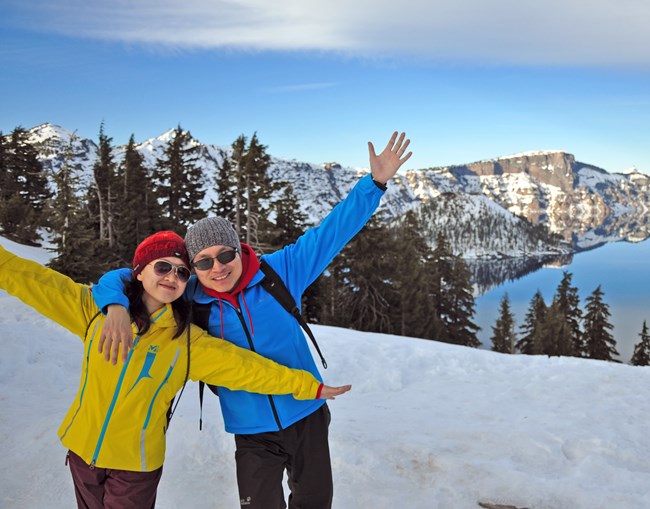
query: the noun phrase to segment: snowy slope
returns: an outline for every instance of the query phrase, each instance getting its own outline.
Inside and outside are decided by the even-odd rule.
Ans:
[[[333,415],[331,437],[336,509],[392,509],[406,506],[418,509],[476,509],[478,500],[511,504],[532,509],[647,509],[650,505],[650,444],[648,440],[650,369],[582,359],[511,356],[422,340],[321,326],[313,326],[330,367],[324,374],[328,384],[353,383],[353,391],[330,403]],[[0,358],[0,507],[22,509],[60,509],[72,507],[74,495],[56,431],[76,391],[82,354],[80,341],[0,290],[0,332],[3,354]],[[215,400],[210,398],[204,410],[204,431],[198,432],[197,388],[190,384],[184,394],[168,435],[169,448],[157,506],[161,509],[237,508],[232,437],[224,432]],[[2,245],[20,255],[44,261],[49,255],[37,249],[24,248],[0,238]]]

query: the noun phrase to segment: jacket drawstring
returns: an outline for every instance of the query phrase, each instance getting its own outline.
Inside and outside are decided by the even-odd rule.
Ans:
[[[251,315],[245,299],[244,292],[242,292],[241,295],[241,299],[244,305],[248,319],[248,320],[250,327],[251,336],[254,337],[254,326],[252,321],[252,317]]]
[[[218,298],[220,314],[220,321],[221,339],[225,339],[224,330],[224,313],[223,309],[222,300],[219,296]]]

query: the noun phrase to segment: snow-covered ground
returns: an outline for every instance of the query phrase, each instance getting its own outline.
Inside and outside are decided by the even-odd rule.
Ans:
[[[477,501],[507,504],[534,509],[647,509],[650,505],[650,399],[650,368],[568,358],[510,356],[422,340],[319,326],[313,328],[330,366],[324,376],[330,385],[353,383],[353,391],[329,403],[332,410],[331,441],[335,487],[335,509],[393,509],[397,507],[455,509],[478,508]],[[76,391],[82,354],[81,341],[0,290],[0,404],[0,508],[54,509],[75,507],[73,489],[56,431]],[[167,459],[158,495],[158,509],[238,508],[234,468],[233,438],[224,432],[216,400],[209,398],[204,410],[204,431],[198,432],[198,401],[196,385],[187,386],[169,431]],[[21,256],[46,261],[49,254],[39,249],[25,248],[0,238],[1,245]]]

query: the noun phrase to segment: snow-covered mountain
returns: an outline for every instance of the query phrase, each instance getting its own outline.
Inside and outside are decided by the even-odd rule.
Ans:
[[[640,241],[650,236],[650,177],[632,168],[623,173],[611,174],[593,165],[577,162],[572,154],[561,151],[530,152],[467,164],[408,171],[396,175],[379,209],[387,220],[397,219],[412,208],[425,221],[429,239],[433,243],[436,231],[443,230],[452,240],[452,249],[469,259],[561,255],[617,240]],[[302,208],[312,223],[316,223],[345,196],[360,176],[367,173],[369,169],[341,167],[337,164],[319,164],[271,157],[270,175],[274,180],[290,182]],[[73,136],[70,131],[51,124],[43,124],[29,130],[31,141],[37,146],[46,169],[54,172],[63,162],[67,154],[87,178],[91,178],[97,147],[94,141]],[[193,140],[201,149],[200,165],[204,173],[208,189],[205,199],[206,205],[216,196],[211,188],[218,167],[230,151],[230,147],[206,144]],[[147,165],[153,167],[173,132],[172,128],[158,137],[136,144]],[[522,217],[535,224],[545,224],[551,232],[559,234],[564,240],[542,236],[523,221]],[[124,147],[115,147],[115,159],[118,163],[123,157]]]

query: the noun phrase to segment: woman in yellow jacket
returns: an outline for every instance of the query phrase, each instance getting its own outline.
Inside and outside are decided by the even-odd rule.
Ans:
[[[349,386],[334,388],[323,385],[308,372],[287,368],[254,353],[208,335],[205,331],[190,325],[189,311],[181,297],[190,275],[189,261],[182,238],[173,232],[165,231],[150,236],[137,247],[133,263],[133,279],[127,283],[135,339],[126,361],[120,366],[105,362],[97,346],[104,317],[95,306],[90,287],[76,283],[64,275],[28,260],[20,258],[0,247],[0,287],[83,339],[84,351],[78,392],[59,429],[59,436],[68,453],[78,507],[86,509],[144,509],[153,508],[165,454],[165,436],[172,400],[188,379],[240,390],[269,394],[292,394],[298,399],[330,399],[349,390]]]

